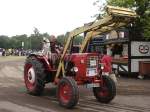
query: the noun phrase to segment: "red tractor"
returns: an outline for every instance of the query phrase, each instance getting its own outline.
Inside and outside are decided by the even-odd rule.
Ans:
[[[65,45],[62,53],[60,57],[56,59],[56,53],[49,53],[48,57],[47,55],[32,54],[27,57],[24,68],[24,76],[25,84],[29,94],[36,95],[41,95],[44,89],[45,84],[50,82],[56,85],[57,85],[57,94],[58,100],[60,105],[65,107],[67,108],[71,108],[75,106],[78,102],[79,96],[79,92],[78,85],[85,85],[88,87],[93,88],[93,92],[95,97],[99,102],[104,103],[109,103],[116,95],[116,86],[114,82],[110,77],[101,75],[101,72],[103,68],[103,64],[101,63],[100,62],[100,54],[96,53],[90,53],[86,51],[89,41],[90,43],[91,38],[102,33],[104,33],[112,30],[126,25],[126,24],[131,22],[136,16],[136,14],[132,11],[127,9],[111,7],[109,6],[107,9],[109,15],[103,19],[95,22],[87,26],[80,27],[70,32],[68,39]],[[87,34],[80,48],[78,51],[78,47],[74,47],[73,43],[75,36],[86,31]],[[55,57],[55,61],[54,58],[51,57]]]

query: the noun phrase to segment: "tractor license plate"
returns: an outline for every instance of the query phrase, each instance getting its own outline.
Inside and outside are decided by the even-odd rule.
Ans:
[[[88,68],[87,71],[87,76],[94,76],[98,73],[97,72],[96,68]]]
[[[100,84],[98,83],[94,83],[90,84],[86,84],[86,88],[91,88],[96,87],[100,87]]]

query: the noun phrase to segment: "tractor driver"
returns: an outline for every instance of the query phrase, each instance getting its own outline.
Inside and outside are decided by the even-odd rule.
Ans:
[[[56,67],[58,63],[58,61],[61,55],[62,51],[62,47],[61,46],[57,41],[57,40],[53,34],[50,38],[50,45],[51,53],[49,57],[51,61],[53,66]]]
[[[52,35],[50,39],[50,45],[52,54],[53,53],[58,53],[56,54],[60,55],[62,51],[62,47],[57,41],[56,37],[53,35]]]

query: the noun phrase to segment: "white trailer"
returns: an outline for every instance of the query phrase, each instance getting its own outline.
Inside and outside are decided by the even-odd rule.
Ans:
[[[116,73],[122,72],[123,73],[128,73],[130,75],[134,74],[143,76],[145,75],[149,75],[150,73],[150,41],[129,41],[128,43],[124,44],[123,45],[123,52],[127,52],[128,53],[128,57],[115,59],[113,61],[113,69],[114,69]]]

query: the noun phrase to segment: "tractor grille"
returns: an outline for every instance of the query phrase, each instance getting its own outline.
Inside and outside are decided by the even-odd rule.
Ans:
[[[98,56],[90,56],[89,58],[88,56],[87,63],[87,68],[96,68],[98,64]]]
[[[89,56],[87,60],[87,64],[86,75],[88,77],[93,77],[93,76],[97,75],[98,59],[98,56]]]

